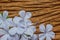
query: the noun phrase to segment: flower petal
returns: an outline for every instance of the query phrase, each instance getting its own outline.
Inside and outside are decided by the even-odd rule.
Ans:
[[[6,22],[3,22],[0,26],[0,28],[6,29],[6,31],[8,27]]]
[[[0,19],[0,26],[3,22],[4,21]]]
[[[35,33],[32,37],[32,40],[37,40],[38,37]]]
[[[3,20],[2,19],[2,15],[0,13],[0,24],[2,24]]]
[[[8,14],[8,11],[4,11],[3,13],[3,17],[6,18],[7,18]]]
[[[46,39],[47,40],[51,40],[51,36],[50,38],[47,34]]]
[[[45,32],[45,28],[44,24],[41,24],[39,27],[39,28],[41,32]]]
[[[18,28],[14,27],[10,29],[9,32],[11,35],[15,35],[17,30],[17,29]]]
[[[32,22],[29,20],[25,20],[25,25],[28,26],[32,25]]]
[[[15,27],[17,25],[14,23],[12,18],[8,18],[7,20],[9,24],[8,23],[9,27]]]
[[[10,24],[9,23],[6,19],[6,21],[4,23],[5,26],[3,26],[7,29],[9,29]]]
[[[7,21],[10,22],[12,21],[12,18],[8,18]]]
[[[30,12],[26,12],[25,19],[31,18],[31,16],[32,16]]]
[[[16,26],[20,27],[25,28],[25,27],[24,23],[21,23],[21,22]]]
[[[36,30],[35,27],[31,26],[28,28],[27,29],[25,32],[25,34],[30,36],[31,38]]]
[[[36,27],[35,26],[31,26],[29,27],[33,32],[33,34],[36,30]]]
[[[32,25],[32,22],[29,20],[25,20],[24,22],[22,19],[18,25],[21,27],[25,27],[24,28],[28,27]]]
[[[48,33],[49,36],[54,39],[55,37],[55,33],[51,31],[51,32]]]
[[[17,33],[19,34],[23,34],[25,30],[25,29],[17,27]]]
[[[0,35],[8,34],[7,33],[5,30],[1,29],[0,30]]]
[[[53,28],[54,27],[50,24],[47,24],[46,27],[46,32],[48,32],[52,30]]]
[[[13,27],[14,24],[13,23],[12,18],[8,18],[7,20],[8,24],[9,27]]]
[[[20,40],[28,40],[28,38],[25,38],[24,35],[23,35]]]
[[[17,24],[18,24],[21,19],[22,21],[22,18],[16,16],[13,18],[13,22]]]
[[[7,34],[6,34],[0,38],[2,39],[0,40],[7,40],[10,36]]]
[[[25,25],[25,22],[23,20],[19,21],[20,23],[18,25],[18,27],[23,27],[24,29]]]
[[[12,40],[19,40],[19,36],[17,35],[13,35],[15,36],[11,37]]]
[[[39,34],[39,40],[44,40],[45,39],[45,35],[43,34]]]
[[[19,14],[23,19],[25,16],[25,11],[23,10],[22,9],[19,13]]]

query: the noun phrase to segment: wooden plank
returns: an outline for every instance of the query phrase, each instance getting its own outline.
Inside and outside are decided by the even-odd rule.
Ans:
[[[8,2],[10,0],[0,0],[0,2]]]
[[[44,16],[53,15],[56,14],[60,12],[60,9],[47,8],[40,10],[38,8],[36,8],[37,11],[33,11],[33,10],[35,10],[35,8],[31,8],[31,9],[29,8],[28,9],[25,9],[26,11],[32,11],[31,13],[32,13],[32,18],[34,16],[35,17],[35,16],[43,16],[44,17]],[[4,10],[8,10],[10,14],[12,13],[13,14],[14,12],[13,11],[15,11],[15,14],[17,14],[19,12],[19,10],[21,10],[22,8],[19,7],[3,7],[3,8],[0,8],[0,10],[4,11]],[[30,10],[29,9],[30,9]],[[46,9],[46,10],[45,10]],[[1,12],[1,11],[0,11]],[[39,12],[40,11],[40,12]],[[44,11],[44,12],[43,12]],[[37,13],[38,12],[38,13]]]

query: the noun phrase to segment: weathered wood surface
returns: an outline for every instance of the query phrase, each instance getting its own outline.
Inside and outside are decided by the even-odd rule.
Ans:
[[[39,24],[43,23],[46,24],[52,24],[54,26],[53,30],[56,34],[56,38],[53,40],[60,40],[60,0],[0,0],[0,12],[4,12],[2,11],[7,10],[9,11],[9,17],[11,17],[18,16],[18,12],[21,10],[25,10],[31,12],[32,14],[32,18],[31,19],[33,23],[38,22],[38,24],[36,26],[37,31],[34,33],[39,34],[40,33],[39,29],[37,28],[39,28]]]

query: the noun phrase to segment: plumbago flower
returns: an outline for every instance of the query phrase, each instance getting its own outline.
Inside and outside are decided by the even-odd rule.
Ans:
[[[52,31],[53,27],[51,24],[47,24],[46,27],[46,29],[44,25],[45,24],[41,24],[39,27],[41,28],[39,28],[41,32],[44,32],[41,34],[39,34],[39,40],[44,40],[46,37],[46,40],[52,40],[52,38],[55,38],[55,33]]]
[[[19,15],[22,17],[17,17],[16,15],[13,19],[14,25],[15,23],[14,27],[9,30],[9,32],[11,35],[15,35],[16,33],[19,34],[19,35],[24,33],[24,30],[25,32],[28,26],[29,28],[31,24],[32,26],[32,22],[29,20],[27,19],[31,17],[31,13],[29,12],[25,13],[25,11],[23,10],[19,12]],[[14,32],[14,33],[13,34],[13,32]]]
[[[25,21],[30,18],[31,18],[31,12],[26,12],[23,10],[22,9],[19,13],[20,17],[21,15],[22,20],[26,20]]]
[[[12,18],[7,18],[8,16],[8,11],[4,11],[3,14],[0,14],[0,28],[5,28],[6,29],[10,27],[7,27],[12,25],[8,22],[12,20],[9,20]]]
[[[30,12],[26,12],[23,10],[19,12],[19,15],[22,17],[19,17],[23,20],[20,21],[20,25],[21,27],[26,28],[26,29],[23,34],[21,38],[21,40],[27,40],[32,39],[33,35],[36,30],[35,26],[31,25],[34,24],[28,19],[31,18],[31,13]]]
[[[0,40],[19,40],[19,36],[17,35],[11,35],[9,34],[9,30],[1,29],[0,30],[0,37],[1,35]]]
[[[9,31],[10,34],[12,35],[19,34],[19,35],[23,34],[24,30],[22,27],[20,27],[19,21],[22,20],[18,17],[14,17],[12,21],[9,23],[13,24],[13,26]]]
[[[33,37],[34,37],[34,33],[36,30],[35,26],[31,26],[28,28],[27,29],[22,36],[20,40],[32,40]],[[36,39],[33,39],[34,40]]]
[[[31,18],[31,13],[30,12],[26,12],[23,10],[19,12],[19,14],[21,19],[20,23],[21,21],[20,26],[27,28],[25,27],[28,27],[30,25],[32,25],[32,22],[28,19]]]

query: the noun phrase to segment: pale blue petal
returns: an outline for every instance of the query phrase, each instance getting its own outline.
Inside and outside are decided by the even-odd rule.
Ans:
[[[40,24],[39,29],[41,32],[45,32],[45,28],[44,24]]]
[[[31,26],[28,28],[27,29],[25,32],[25,34],[30,35],[32,37],[35,31],[36,31],[35,27]]]
[[[7,20],[8,22],[12,22],[13,19],[12,18],[8,18]]]
[[[31,18],[32,15],[31,12],[26,12],[25,19]]]
[[[28,40],[28,38],[25,38],[23,35],[20,40]]]
[[[50,24],[47,24],[46,27],[46,32],[48,32],[52,30],[53,28],[54,27]]]
[[[7,20],[9,28],[10,27],[14,26],[13,25],[13,23],[12,18],[8,18]]]
[[[4,22],[5,27],[9,29],[10,24],[9,23],[7,20]]]
[[[32,36],[32,40],[38,40],[38,36],[39,35],[35,34]]]
[[[19,13],[19,14],[23,19],[25,16],[25,11],[23,10],[22,9]]]
[[[51,31],[52,32],[48,32],[48,35],[52,38],[54,39],[55,37],[55,33]]]
[[[46,40],[52,40],[50,36],[47,35],[46,38]]]
[[[39,34],[39,40],[44,40],[45,39],[45,35],[43,34]]]
[[[4,20],[0,19],[0,25],[4,22],[2,21]]]
[[[18,27],[17,28],[17,33],[21,35],[22,34],[24,33],[25,29]]]
[[[18,28],[14,27],[10,29],[9,32],[11,35],[15,35],[17,31],[17,29]]]
[[[0,15],[0,25],[3,21],[2,18],[3,18],[1,14]]]
[[[16,25],[19,27],[25,28],[25,23],[22,19],[19,23],[19,24]]]
[[[8,14],[8,11],[4,11],[3,14],[3,18],[7,18]]]
[[[18,24],[20,21],[21,20],[23,19],[21,18],[16,16],[13,18],[13,22],[16,24]]]
[[[0,40],[7,40],[10,36],[7,34],[6,34],[0,38],[2,39]]]
[[[32,22],[29,20],[25,20],[25,25],[28,26],[32,25]]]
[[[2,23],[0,26],[0,28],[4,28]]]
[[[8,33],[4,30],[2,29],[1,29],[0,30],[0,35],[4,35]]]
[[[33,33],[36,31],[36,26],[30,26],[29,29],[31,29]]]
[[[11,37],[12,40],[19,40],[19,36],[17,35],[13,35],[15,36]]]
[[[25,28],[24,23],[21,23],[17,24],[18,28],[19,27]]]
[[[0,28],[3,28],[7,30],[8,26],[6,24],[8,23],[3,22],[0,26]]]
[[[14,23],[12,18],[8,18],[7,20],[9,24],[7,24],[11,27],[17,26],[14,24],[16,23]]]

